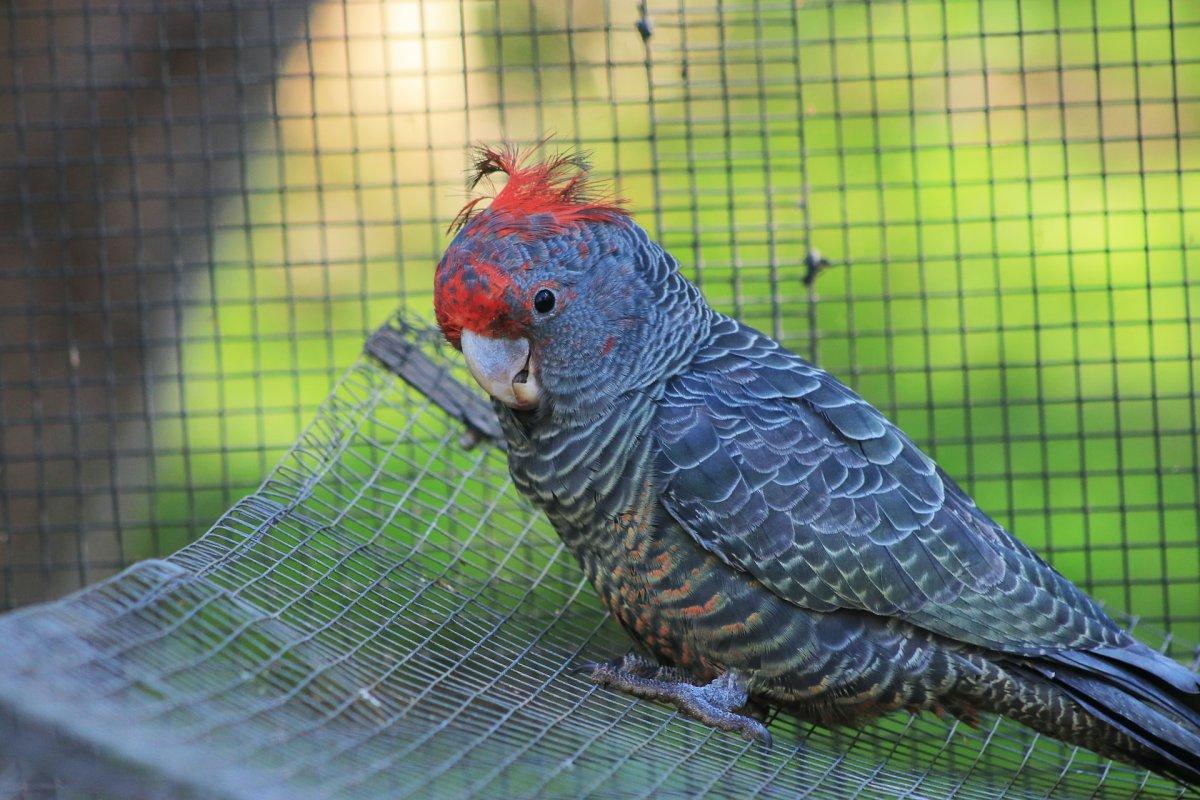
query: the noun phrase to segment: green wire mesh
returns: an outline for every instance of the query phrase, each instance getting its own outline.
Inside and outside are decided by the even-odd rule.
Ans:
[[[734,797],[889,798],[1178,797],[1184,790],[1168,782],[1032,735],[1020,727],[988,718],[977,730],[928,717],[894,716],[864,730],[832,731],[777,718],[771,750],[713,731],[660,707],[595,688],[572,672],[572,663],[621,654],[629,643],[599,605],[552,529],[513,491],[501,449],[477,440],[490,434],[489,406],[457,380],[463,376],[434,331],[396,319],[370,340],[370,352],[346,373],[304,434],[256,493],[238,503],[202,538],[167,558],[141,562],[114,578],[57,602],[15,612],[0,619],[0,743],[11,791],[50,786],[67,796],[244,798],[559,797]]]

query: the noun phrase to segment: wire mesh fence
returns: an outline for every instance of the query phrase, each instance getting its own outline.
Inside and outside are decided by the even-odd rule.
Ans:
[[[233,506],[203,538],[168,558],[149,560],[83,594],[1,619],[0,724],[7,750],[23,755],[24,779],[45,770],[64,788],[110,796],[287,797],[869,797],[1178,797],[1183,788],[989,718],[980,728],[900,715],[861,731],[832,731],[780,718],[773,727],[777,744],[770,751],[684,720],[675,713],[598,689],[572,669],[580,661],[624,651],[623,635],[588,597],[589,586],[548,524],[515,496],[502,452],[493,447],[459,448],[460,427],[418,391],[365,358],[347,373],[300,439],[256,493]],[[413,330],[400,319],[376,353],[399,371],[424,353],[428,387],[444,386],[456,374],[432,331]]]
[[[578,654],[622,647],[542,523],[516,505],[495,452],[458,450],[458,427],[367,361],[354,367],[295,448],[291,447],[376,325],[397,307],[428,315],[434,266],[463,193],[467,146],[474,141],[556,139],[588,150],[642,223],[680,259],[714,304],[756,325],[843,378],[895,419],[996,517],[1114,611],[1134,614],[1182,658],[1200,637],[1200,396],[1197,378],[1200,185],[1200,9],[1183,2],[697,2],[390,0],[196,3],[9,3],[0,19],[0,452],[0,603],[7,608],[56,597],[154,556],[96,592],[8,621],[10,667],[50,640],[85,649],[46,663],[63,684],[43,698],[35,681],[4,683],[30,699],[96,704],[94,727],[73,729],[80,749],[123,713],[146,725],[79,768],[156,776],[167,792],[338,792],[357,779],[378,795],[429,785],[454,793],[620,793],[609,766],[659,793],[767,794],[965,796],[1133,793],[1145,778],[1002,728],[970,733],[904,717],[863,736],[799,729],[803,759],[760,755],[649,708],[593,692],[563,669]],[[239,753],[249,731],[283,742],[277,753],[245,752],[205,788],[197,754]],[[11,719],[13,724],[61,738],[52,718]],[[169,557],[221,519],[205,541]],[[306,767],[314,753],[351,753]]]

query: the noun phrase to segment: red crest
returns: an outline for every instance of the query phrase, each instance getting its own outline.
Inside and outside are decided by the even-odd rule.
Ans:
[[[505,145],[497,149],[479,146],[468,186],[473,189],[486,178],[501,172],[507,176],[507,183],[493,196],[487,210],[520,220],[535,215],[550,215],[554,227],[563,227],[573,222],[592,221],[608,221],[628,214],[621,206],[622,201],[608,193],[597,190],[589,175],[590,165],[581,154],[574,152],[560,153],[541,160],[533,160],[533,149],[523,150],[511,145]],[[482,196],[471,199],[456,216],[449,229],[455,231],[465,226],[482,210],[478,207],[488,196]]]

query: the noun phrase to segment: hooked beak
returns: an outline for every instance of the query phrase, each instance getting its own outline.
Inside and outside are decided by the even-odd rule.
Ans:
[[[527,410],[536,407],[540,401],[541,389],[536,377],[536,365],[532,357],[530,345],[526,339],[511,339],[489,338],[464,329],[461,333],[461,348],[469,370],[480,386],[494,398],[514,409]]]

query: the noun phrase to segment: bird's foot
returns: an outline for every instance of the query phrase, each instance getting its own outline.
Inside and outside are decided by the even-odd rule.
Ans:
[[[686,680],[686,674],[675,668],[661,666],[635,655],[631,654],[610,662],[585,664],[582,669],[593,683],[640,698],[673,705],[683,714],[719,730],[737,734],[747,741],[759,741],[769,748],[773,742],[766,726],[758,720],[739,712],[748,709],[753,713],[758,707],[750,704],[744,680],[734,671],[727,671],[708,684],[697,685]]]
[[[679,668],[661,664],[632,651],[606,662],[581,662],[574,671],[592,678],[598,672],[625,674],[661,682],[696,684],[687,672]]]

